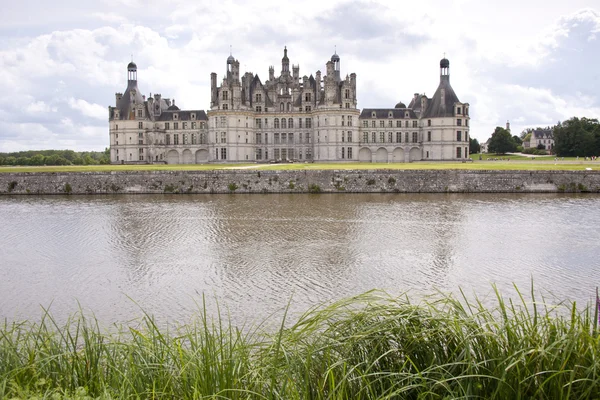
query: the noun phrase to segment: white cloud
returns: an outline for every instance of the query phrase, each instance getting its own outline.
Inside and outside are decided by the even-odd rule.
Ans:
[[[57,112],[58,108],[54,106],[51,106],[47,104],[43,101],[35,101],[37,102],[30,103],[25,109],[27,113],[32,114],[46,113],[53,112],[53,113]]]
[[[70,98],[68,101],[69,106],[73,109],[79,111],[82,115],[100,120],[104,120],[108,121],[108,109],[100,105],[94,103],[90,103],[82,99],[78,99]]]

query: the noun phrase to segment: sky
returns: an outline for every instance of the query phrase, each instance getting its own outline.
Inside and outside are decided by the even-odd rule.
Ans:
[[[356,72],[358,108],[390,108],[400,101],[408,104],[414,93],[433,95],[439,82],[439,61],[445,55],[450,61],[450,81],[460,101],[470,103],[471,136],[482,142],[489,138],[495,127],[510,121],[512,134],[519,134],[524,128],[550,126],[572,117],[600,118],[600,5],[597,0],[524,0],[484,1],[479,0],[368,1],[346,0],[288,2],[281,0],[252,1],[156,0],[90,0],[18,1],[0,0],[0,84],[0,152],[43,149],[104,150],[108,145],[108,105],[115,105],[115,93],[126,90],[126,65],[133,59],[138,67],[138,86],[144,95],[159,93],[174,100],[181,109],[208,109],[210,105],[210,72],[216,72],[219,80],[224,76],[229,50],[240,63],[240,72],[254,72],[265,82],[272,64],[278,76],[285,45],[292,65],[300,65],[300,77],[322,71],[335,50],[341,58],[341,76]]]

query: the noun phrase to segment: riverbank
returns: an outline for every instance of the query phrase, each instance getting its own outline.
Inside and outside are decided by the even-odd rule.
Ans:
[[[47,314],[40,324],[17,323],[0,326],[0,398],[30,398],[36,396],[55,399],[177,398],[280,399],[332,399],[473,398],[499,399],[518,398],[598,398],[600,383],[600,349],[597,345],[597,312],[590,305],[581,312],[573,305],[552,306],[536,303],[533,294],[529,300],[506,301],[497,291],[498,307],[486,310],[480,303],[443,297],[412,305],[406,297],[392,298],[372,292],[309,311],[290,327],[282,320],[278,331],[268,332],[256,327],[239,330],[223,320],[213,321],[201,314],[195,322],[173,331],[159,328],[149,315],[136,327],[124,327],[116,334],[104,334],[97,321],[76,315],[64,326],[60,326]]]
[[[209,170],[153,170],[74,172],[28,172],[0,174],[0,195],[15,194],[129,194],[142,193],[151,194],[254,193],[477,193],[497,192],[504,193],[525,193],[600,192],[600,171],[581,170],[577,171],[548,170],[530,171],[486,170],[427,170],[423,169],[411,170],[384,169],[366,170],[289,170],[215,169]]]

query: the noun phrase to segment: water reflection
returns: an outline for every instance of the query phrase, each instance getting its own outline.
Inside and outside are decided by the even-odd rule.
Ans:
[[[107,322],[126,322],[141,315],[141,309],[163,320],[184,322],[194,315],[204,294],[218,300],[236,322],[261,319],[285,306],[292,296],[292,312],[301,312],[312,305],[377,288],[394,293],[411,292],[415,298],[437,290],[456,291],[460,285],[468,292],[490,294],[492,282],[504,291],[512,291],[512,282],[527,289],[532,277],[538,290],[583,303],[590,298],[600,277],[596,256],[600,253],[600,241],[594,227],[600,223],[600,199],[593,196],[557,195],[502,195],[362,194],[280,195],[122,196],[96,196],[0,197],[0,294],[0,317],[38,319],[41,307],[51,304],[54,313],[64,316],[82,306]],[[211,300],[209,310],[216,313],[216,306]]]

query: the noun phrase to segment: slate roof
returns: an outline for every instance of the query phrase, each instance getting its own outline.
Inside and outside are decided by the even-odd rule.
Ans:
[[[137,86],[137,81],[128,81],[128,86],[126,90],[123,94],[116,107],[120,112],[120,119],[125,120],[130,119],[130,113],[135,110],[131,106],[134,104],[144,104],[144,100],[141,93]],[[133,99],[133,103],[130,101]],[[135,95],[132,93],[135,92]]]
[[[173,115],[178,112],[178,119],[174,121],[191,121],[191,114],[194,113],[196,114],[196,120],[201,121],[208,121],[207,113],[203,110],[184,110],[182,111],[163,111],[157,120],[160,121],[173,121]]]
[[[456,102],[460,102],[450,84],[448,75],[442,75],[440,78],[440,83],[435,93],[428,103],[426,110],[422,117],[422,118],[426,118],[449,117],[454,116],[454,105]],[[444,92],[444,96],[442,100],[442,92]],[[420,107],[420,101],[419,103],[419,109]]]
[[[553,139],[553,130],[551,129],[537,129],[532,132],[532,136],[537,139]]]
[[[372,113],[375,112],[376,118],[381,119],[385,119],[389,118],[389,114],[391,111],[393,119],[405,119],[405,112],[408,111],[409,113],[409,118],[416,119],[417,117],[414,111],[410,109],[406,108],[402,109],[398,108],[390,108],[386,109],[363,109],[358,119],[372,119]]]

